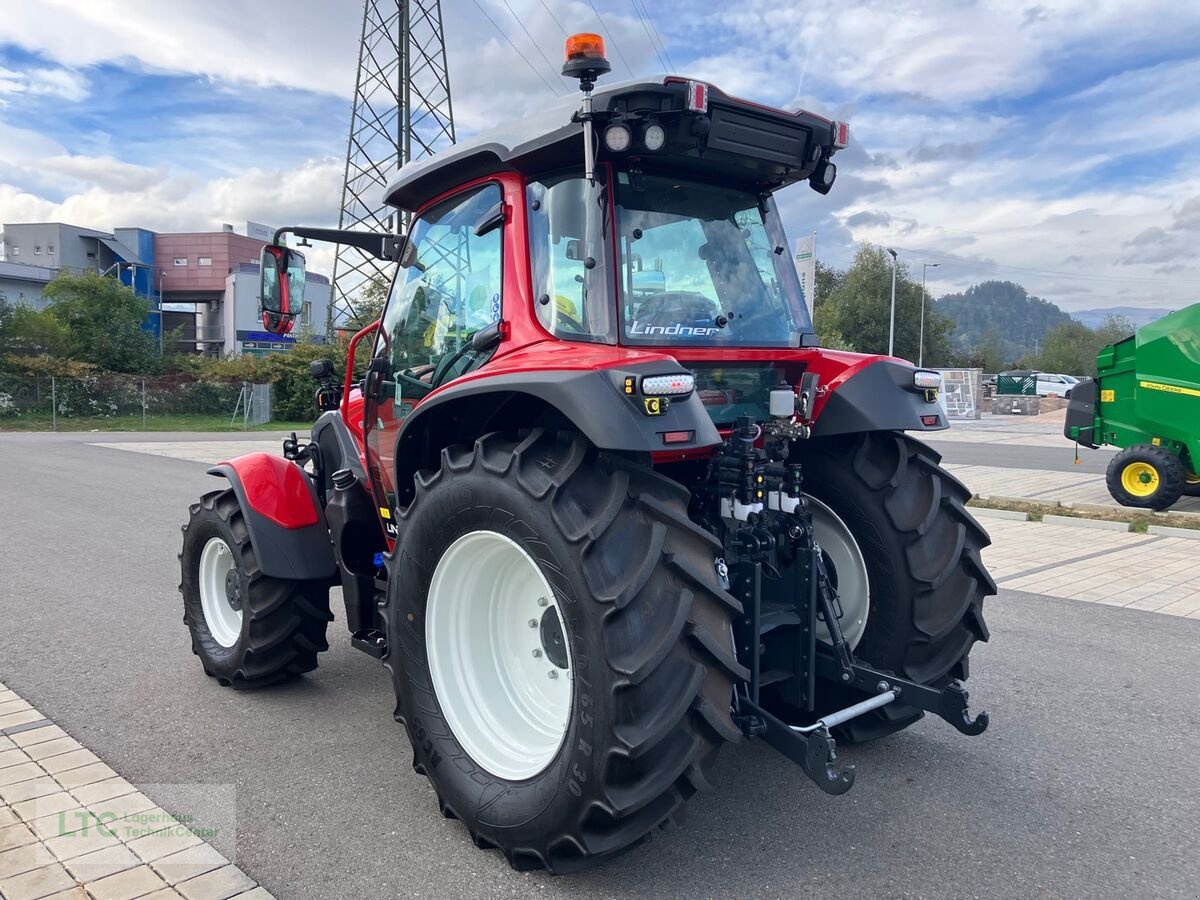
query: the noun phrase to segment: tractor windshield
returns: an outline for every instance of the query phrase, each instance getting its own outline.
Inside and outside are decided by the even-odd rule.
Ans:
[[[813,331],[800,283],[773,200],[749,191],[652,174],[619,172],[615,178],[622,304],[622,338],[625,343],[663,345],[788,347],[800,346],[801,335]]]

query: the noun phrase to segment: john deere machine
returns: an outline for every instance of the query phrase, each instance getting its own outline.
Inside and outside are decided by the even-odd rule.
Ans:
[[[263,252],[262,312],[266,328],[285,332],[300,309],[304,261],[284,236],[343,242],[399,264],[382,318],[353,336],[344,377],[317,363],[319,417],[308,440],[286,440],[282,456],[253,452],[211,469],[229,483],[192,506],[181,553],[185,621],[204,671],[223,686],[254,689],[313,670],[326,643],[330,588],[339,586],[350,643],[387,666],[418,771],[429,779],[443,814],[461,820],[476,846],[501,850],[512,865],[566,872],[614,856],[671,820],[691,795],[710,786],[717,750],[751,738],[766,740],[831,795],[849,791],[856,773],[837,756],[837,744],[887,736],[932,713],[968,736],[983,733],[988,718],[968,713],[968,653],[988,635],[981,604],[995,588],[979,557],[989,538],[964,507],[969,495],[918,436],[947,427],[936,397],[941,377],[901,360],[819,348],[773,195],[801,181],[825,195],[837,177],[832,157],[849,141],[846,124],[737,99],[705,83],[671,76],[593,89],[609,68],[599,36],[571,37],[563,73],[579,79],[583,97],[401,169],[385,198],[413,218],[404,236],[288,227]],[[361,381],[352,364],[359,346],[372,349]]]
[[[1195,304],[1143,326],[1133,335],[1102,350],[1098,356],[1098,379],[1080,383],[1073,391],[1064,426],[1065,436],[1091,449],[1108,444],[1122,449],[1109,463],[1106,480],[1112,498],[1124,506],[1161,510],[1171,507],[1183,496],[1200,496],[1200,304]]]

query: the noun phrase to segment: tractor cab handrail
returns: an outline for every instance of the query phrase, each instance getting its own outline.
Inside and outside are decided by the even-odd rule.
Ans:
[[[361,339],[377,331],[381,325],[381,320],[376,320],[359,331],[351,338],[347,350],[347,358],[340,412],[344,419],[349,419],[349,404],[353,381],[355,356],[358,345]]]

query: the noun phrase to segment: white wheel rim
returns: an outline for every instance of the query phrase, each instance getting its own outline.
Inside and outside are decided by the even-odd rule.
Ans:
[[[572,702],[572,669],[570,648],[557,598],[536,562],[514,541],[493,531],[474,531],[455,540],[439,560],[431,580],[427,602],[425,632],[428,663],[436,697],[452,733],[470,757],[492,775],[512,782],[531,778],[544,771],[558,753],[567,732]],[[559,641],[554,640],[553,616],[560,624]]]
[[[199,566],[199,589],[202,610],[207,627],[214,640],[223,647],[234,647],[240,636],[243,618],[242,610],[231,605],[227,587],[228,574],[236,568],[232,551],[222,538],[214,537],[207,542],[202,550]]]
[[[831,508],[810,495],[806,495],[812,516],[815,539],[824,553],[831,578],[835,579],[839,601],[843,614],[840,623],[843,634],[851,647],[856,647],[865,630],[869,614],[870,591],[865,559],[853,535],[843,521]],[[824,622],[817,622],[816,638],[830,642],[829,630]]]

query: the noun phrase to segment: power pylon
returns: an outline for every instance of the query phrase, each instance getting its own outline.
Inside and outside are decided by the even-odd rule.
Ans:
[[[455,135],[440,0],[365,0],[354,101],[348,142],[339,228],[386,232],[395,228],[394,210],[383,203],[384,189],[400,165],[434,153],[455,141]],[[332,300],[329,313],[330,335],[338,323],[354,315],[354,301],[365,285],[378,276],[390,278],[393,267],[356,249],[339,244],[334,267]]]

